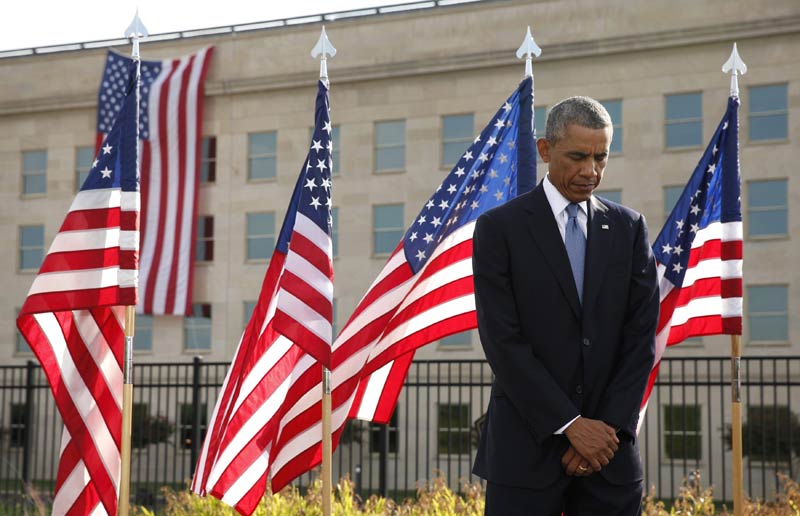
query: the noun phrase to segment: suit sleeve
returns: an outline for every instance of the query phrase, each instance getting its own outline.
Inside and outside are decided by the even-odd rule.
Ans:
[[[473,266],[477,315],[480,338],[488,361],[496,377],[496,381],[527,424],[536,442],[540,444],[566,423],[580,414],[578,410],[533,353],[531,344],[525,341],[521,334],[519,318],[514,298],[508,247],[504,234],[488,215],[483,215],[477,220],[473,241]]]
[[[616,359],[616,366],[599,406],[598,418],[626,433],[631,437],[635,437],[641,403],[647,380],[653,365],[655,353],[655,333],[658,320],[659,302],[655,262],[648,239],[646,223],[642,215],[635,224],[636,235],[634,245],[632,271],[622,336],[622,344]]]

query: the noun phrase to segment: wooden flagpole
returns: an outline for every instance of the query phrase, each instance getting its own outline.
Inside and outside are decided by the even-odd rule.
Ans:
[[[118,516],[128,516],[130,499],[131,441],[132,421],[133,387],[132,367],[133,363],[133,347],[135,328],[135,305],[126,306],[124,327],[125,339],[123,361],[123,395],[122,418],[121,463],[118,508]],[[125,36],[132,38],[132,58],[136,64],[136,70],[137,82],[135,86],[136,90],[136,128],[137,132],[136,145],[136,168],[137,178],[140,174],[138,155],[138,144],[140,86],[139,82],[140,64],[139,39],[148,35],[147,30],[139,18],[137,10],[133,20],[125,32]]]
[[[332,512],[332,428],[331,415],[332,411],[331,394],[331,371],[323,365],[322,372],[322,462],[321,468],[322,488],[322,504],[323,516],[331,516]],[[327,57],[333,57],[337,52],[329,40],[323,26],[318,41],[311,52],[312,59],[321,56],[320,67],[320,80],[329,85],[327,69]]]

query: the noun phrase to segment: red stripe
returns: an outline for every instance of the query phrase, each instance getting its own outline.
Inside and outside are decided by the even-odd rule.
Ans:
[[[142,161],[140,175],[140,193],[141,211],[140,246],[141,257],[145,256],[143,252],[146,239],[146,230],[149,213],[148,209],[149,203],[151,168],[151,145],[149,140],[139,140],[142,147]],[[140,285],[144,285],[143,294],[142,298],[140,302],[144,313],[148,314],[152,313],[152,291],[148,286],[151,270],[148,270],[148,277],[141,276],[139,280]]]
[[[391,420],[393,414],[403,386],[404,385],[406,376],[414,357],[415,352],[411,351],[400,356],[393,362],[388,376],[384,384],[376,410],[372,418],[372,421],[379,424],[388,424]],[[367,384],[368,377],[361,382]]]
[[[117,319],[113,309],[109,310],[100,308],[92,308],[90,312],[115,358],[117,364],[122,371],[123,364],[125,336],[124,331],[124,322]]]
[[[409,280],[414,274],[407,262],[403,261],[397,267],[366,293],[365,297],[361,300],[351,316],[349,321],[352,321],[384,295],[398,286]]]
[[[65,516],[84,516],[92,513],[94,509],[100,502],[100,498],[95,487],[91,482],[84,487],[81,493],[77,498],[72,506],[65,514]]]
[[[57,272],[63,272],[105,268],[117,266],[124,270],[136,270],[137,255],[136,251],[128,250],[120,250],[118,246],[100,249],[90,249],[75,251],[50,253],[46,256],[38,274]]]
[[[77,306],[98,306],[133,305],[136,301],[136,289],[132,287],[121,288],[116,286],[94,289],[86,289],[78,291],[52,292],[30,295],[26,299],[20,312],[22,314],[28,314],[55,311],[69,310]]]
[[[309,330],[294,318],[290,315],[280,310],[276,310],[273,320],[274,329],[293,342],[298,343],[303,343],[302,347],[309,355],[329,367],[331,354],[330,349],[330,344]]]
[[[271,491],[276,492],[281,490],[293,480],[304,473],[310,471],[321,463],[321,447],[314,445],[292,458],[278,471],[274,473],[271,482]],[[343,426],[333,432],[332,440],[334,450],[340,438],[343,428]]]
[[[302,257],[331,280],[333,276],[333,268],[332,261],[328,253],[303,235],[295,231],[292,234],[290,245],[290,250]]]
[[[434,289],[426,291],[424,295],[397,313],[387,325],[384,333],[388,334],[401,325],[406,323],[415,317],[443,304],[458,298],[474,295],[474,285],[472,275],[451,282]]]
[[[120,227],[121,210],[118,206],[113,208],[106,208],[90,209],[71,211],[66,215],[59,232],[79,230],[98,229],[105,229],[109,228]]]
[[[706,278],[698,280],[693,284],[681,289],[677,288],[673,288],[664,299],[661,304],[658,328],[659,333],[669,323],[675,311],[679,307],[684,307],[689,304],[692,300],[711,297],[732,298],[742,297],[742,282],[740,278],[722,280],[718,277]],[[716,317],[721,317],[721,313]]]
[[[71,438],[60,454],[55,487],[55,494],[59,491],[64,482],[68,477],[75,467],[80,461],[80,453],[74,441]]]
[[[332,320],[332,301],[326,297],[303,279],[286,270],[281,278],[280,288],[288,292],[307,305],[324,318],[330,323]]]

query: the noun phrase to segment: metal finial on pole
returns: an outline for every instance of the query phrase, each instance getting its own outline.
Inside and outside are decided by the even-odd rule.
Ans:
[[[526,63],[525,77],[533,77],[532,66],[532,56],[534,55],[537,57],[541,55],[541,49],[532,37],[530,26],[528,26],[526,35],[521,45],[516,53],[517,58],[520,59],[525,55]]]
[[[132,57],[137,60],[140,58],[139,49],[139,39],[150,35],[146,27],[145,27],[138,14],[138,7],[131,23],[125,31],[125,37],[130,37],[133,41]]]
[[[738,53],[737,44],[734,42],[732,51],[727,61],[722,65],[722,72],[731,74],[731,84],[730,95],[733,97],[739,97],[738,78],[739,74],[744,75],[747,71],[747,66],[742,60]]]
[[[331,43],[327,36],[324,25],[323,26],[318,41],[312,50],[311,53],[312,58],[316,58],[321,55],[320,70],[320,79],[325,81],[326,85],[328,81],[327,64],[327,57],[334,57],[338,51],[336,49]]]

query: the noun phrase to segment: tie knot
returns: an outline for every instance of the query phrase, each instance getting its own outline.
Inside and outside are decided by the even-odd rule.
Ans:
[[[575,203],[570,203],[566,208],[568,215],[569,219],[575,219],[577,216],[578,205]]]

